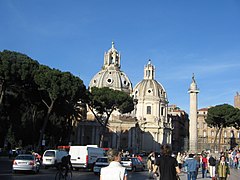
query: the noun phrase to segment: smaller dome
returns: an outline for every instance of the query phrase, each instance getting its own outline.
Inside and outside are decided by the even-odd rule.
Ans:
[[[147,64],[144,68],[144,79],[135,86],[133,90],[133,95],[135,99],[140,99],[138,98],[147,99],[148,96],[151,99],[155,98],[154,99],[163,101],[167,101],[167,97],[166,92],[162,85],[154,79],[155,77],[155,68],[152,64],[150,59]]]
[[[167,102],[167,95],[165,90],[161,84],[155,80],[151,79],[144,79],[135,86],[133,90],[133,95],[135,99],[143,98],[146,99],[147,97],[157,99],[164,101],[165,99]]]

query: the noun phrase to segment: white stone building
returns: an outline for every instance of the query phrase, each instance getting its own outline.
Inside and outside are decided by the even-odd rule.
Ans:
[[[125,73],[121,69],[121,57],[119,52],[115,48],[113,42],[111,47],[104,55],[104,63],[101,70],[95,74],[95,76],[90,80],[89,88],[94,87],[108,87],[116,90],[123,91],[133,96],[137,103],[135,110],[131,113],[127,114],[121,114],[118,112],[113,112],[109,120],[109,131],[104,140],[104,146],[109,147],[123,149],[128,149],[134,153],[142,151],[159,151],[162,144],[171,144],[172,125],[167,115],[168,107],[167,93],[161,84],[155,80],[155,69],[150,60],[144,69],[144,79],[135,86],[133,91],[131,81]],[[77,136],[75,144],[98,144],[99,140],[99,132],[100,125],[96,122],[92,113],[88,111],[86,120],[79,123],[77,132]]]
[[[171,144],[172,125],[170,120],[168,117],[168,105],[167,94],[164,88],[160,83],[155,80],[155,68],[152,64],[150,59],[148,63],[144,68],[144,79],[135,86],[133,90],[133,96],[137,101],[137,105],[135,111],[136,117],[138,120],[140,129],[143,131],[142,136],[142,146],[141,148],[147,151],[153,150],[160,151],[160,144]]]

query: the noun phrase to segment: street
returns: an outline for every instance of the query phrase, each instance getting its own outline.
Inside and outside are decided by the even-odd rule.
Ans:
[[[6,157],[0,157],[0,180],[11,180],[15,179],[22,180],[42,180],[55,179],[55,175],[57,171],[56,168],[52,168],[46,169],[42,168],[40,169],[40,173],[36,174],[20,172],[13,174],[11,170],[12,168],[12,160],[10,160]],[[78,171],[73,171],[73,180],[81,179],[82,180],[98,180],[99,178],[99,176],[94,175],[93,172],[91,172],[87,170],[81,170],[81,169]],[[142,171],[144,172],[128,172],[128,176],[130,180],[137,179],[141,180],[142,179],[148,179],[148,175],[147,171]]]
[[[27,173],[20,172],[20,173],[13,174],[11,170],[11,162],[13,162],[6,157],[0,157],[0,180],[49,180],[54,180],[55,179],[55,175],[57,171],[56,168],[52,168],[46,169],[42,168],[40,169],[40,173],[37,174]],[[99,176],[94,175],[93,172],[91,172],[87,170],[80,170],[78,171],[73,171],[73,180],[81,179],[82,180],[98,180]],[[149,178],[148,173],[148,171],[144,170],[146,171],[138,172],[128,172],[128,179],[131,180],[146,180]],[[231,175],[229,179],[227,180],[239,180],[240,174],[240,168],[239,170],[235,169],[231,169]],[[187,178],[185,173],[181,173],[180,176],[181,180],[186,180]],[[200,171],[197,179],[205,180],[209,180],[212,178],[201,178],[201,174]]]

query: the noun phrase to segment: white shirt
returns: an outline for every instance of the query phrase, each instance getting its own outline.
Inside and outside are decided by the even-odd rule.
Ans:
[[[118,162],[114,161],[110,163],[109,166],[102,168],[101,169],[100,175],[101,175],[102,180],[122,180],[125,178],[123,177],[127,175],[125,168]]]

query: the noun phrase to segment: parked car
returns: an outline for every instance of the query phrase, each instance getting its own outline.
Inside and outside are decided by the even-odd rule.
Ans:
[[[126,168],[126,170],[135,171],[143,171],[145,169],[144,165],[139,159],[134,157],[130,158],[126,157],[122,157],[121,162],[122,166]]]
[[[42,160],[42,164],[46,170],[49,167],[57,167],[58,164],[61,163],[62,156],[63,157],[68,155],[68,152],[64,150],[46,150],[43,155]]]
[[[31,171],[35,173],[38,173],[40,169],[40,164],[38,160],[34,155],[28,154],[21,154],[17,156],[16,156],[15,160],[13,162],[12,169],[14,173],[17,171]]]
[[[94,174],[96,174],[96,175],[100,174],[100,171],[102,167],[105,167],[109,165],[108,158],[106,157],[100,157],[102,158],[98,158],[94,164],[93,169]]]

